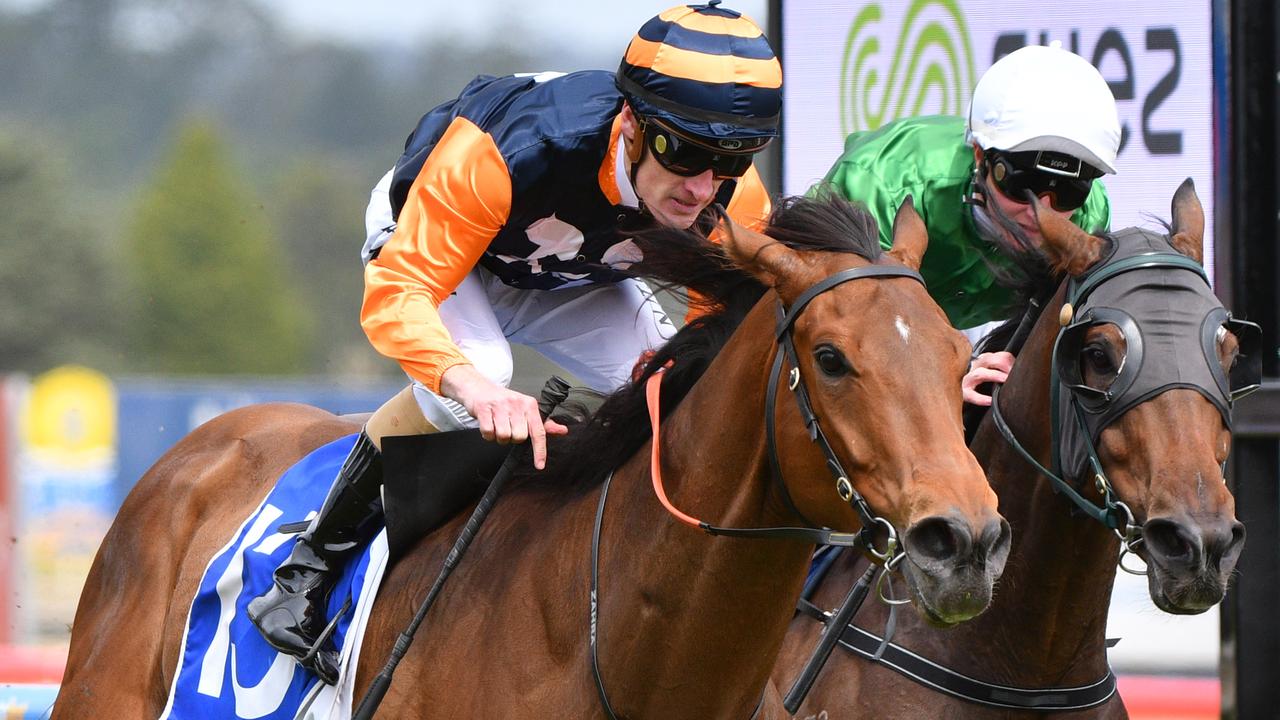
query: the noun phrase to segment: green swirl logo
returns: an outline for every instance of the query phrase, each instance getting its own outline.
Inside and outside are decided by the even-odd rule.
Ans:
[[[883,65],[880,24],[883,16],[880,4],[869,4],[858,14],[847,36],[839,81],[841,124],[843,134],[874,129],[897,118],[928,113],[962,115],[975,79],[973,54],[968,30],[957,0],[912,0],[903,19],[886,77],[881,81],[880,69]]]

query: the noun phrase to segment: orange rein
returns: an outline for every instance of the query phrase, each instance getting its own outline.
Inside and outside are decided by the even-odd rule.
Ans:
[[[865,529],[854,533],[840,532],[824,528],[804,527],[771,527],[737,528],[716,526],[693,517],[675,507],[667,496],[661,476],[660,449],[660,388],[663,374],[669,363],[648,378],[645,389],[652,429],[651,474],[655,494],[665,509],[679,521],[713,535],[752,538],[790,539],[822,545],[855,546],[862,542]],[[887,525],[886,521],[877,517],[872,521]]]
[[[660,389],[662,378],[666,367],[657,370],[646,382],[646,396],[652,429],[651,472],[654,492],[665,509],[682,522],[696,528],[707,530],[708,524],[685,513],[674,506],[666,494],[661,476],[660,457]]]

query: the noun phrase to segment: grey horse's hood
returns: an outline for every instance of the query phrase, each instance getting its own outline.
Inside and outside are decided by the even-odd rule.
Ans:
[[[1111,254],[1084,274],[1069,281],[1066,300],[1073,305],[1074,319],[1060,332],[1054,350],[1057,382],[1058,468],[1068,477],[1080,477],[1085,472],[1090,450],[1104,428],[1134,406],[1171,388],[1187,388],[1201,393],[1218,408],[1229,428],[1233,400],[1260,383],[1261,341],[1258,326],[1233,319],[1214,294],[1202,267],[1173,248],[1167,236],[1134,227],[1110,235]],[[1113,322],[1123,334],[1127,345],[1124,362],[1113,383],[1106,389],[1090,388],[1083,383],[1079,362],[1083,339],[1090,325]],[[1217,342],[1224,328],[1235,333],[1240,343],[1240,358],[1229,377],[1223,370],[1217,355]]]

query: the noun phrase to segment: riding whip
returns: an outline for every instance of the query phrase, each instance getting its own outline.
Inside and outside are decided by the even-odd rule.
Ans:
[[[370,720],[386,694],[397,666],[410,647],[418,629],[436,600],[443,586],[464,555],[495,503],[499,494],[519,463],[519,445],[511,450],[506,460],[496,474],[456,540],[427,596],[406,629],[398,637],[386,664],[369,688],[353,716],[353,720]],[[567,397],[570,385],[561,378],[553,376],[546,383],[541,391],[538,403],[540,413],[546,418]]]
[[[873,563],[853,586],[837,611],[828,617],[825,631],[799,676],[787,693],[783,702],[788,713],[794,714],[809,692],[846,627],[867,596],[876,572],[881,568]]]

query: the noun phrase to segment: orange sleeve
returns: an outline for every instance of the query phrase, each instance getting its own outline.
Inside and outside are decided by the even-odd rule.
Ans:
[[[738,224],[759,232],[765,228],[771,209],[771,200],[753,164],[738,182],[726,210],[731,219]],[[712,310],[712,305],[694,291],[688,290],[689,303],[685,318],[686,324]],[[710,241],[721,243],[723,239],[723,232],[718,224],[709,236]]]
[[[361,323],[373,346],[382,354],[398,361],[407,374],[438,394],[442,374],[453,365],[468,363],[442,323],[437,308],[464,280],[510,215],[512,192],[509,170],[492,138],[468,119],[457,117],[431,152],[410,190],[393,235],[366,267]]]

